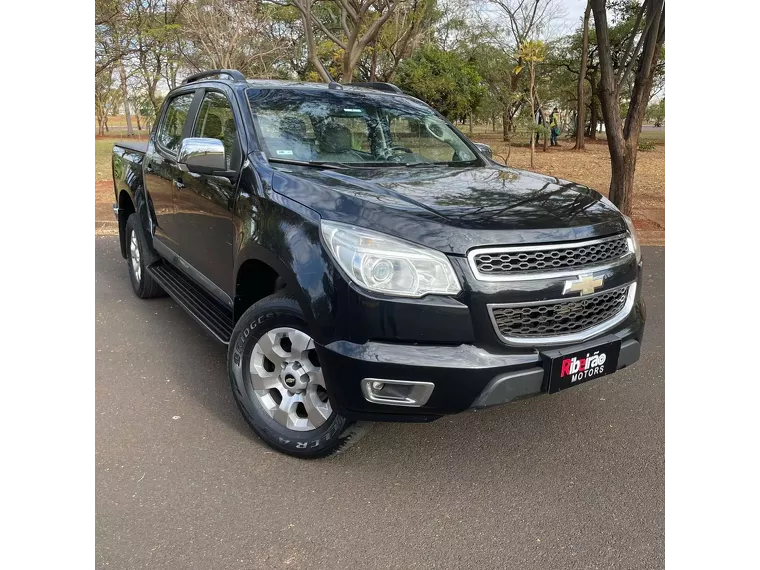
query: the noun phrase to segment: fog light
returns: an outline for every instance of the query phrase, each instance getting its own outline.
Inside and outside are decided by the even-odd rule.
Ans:
[[[418,407],[423,405],[427,402],[435,387],[433,383],[428,382],[365,378],[361,382],[361,388],[366,400],[373,403],[402,406]]]

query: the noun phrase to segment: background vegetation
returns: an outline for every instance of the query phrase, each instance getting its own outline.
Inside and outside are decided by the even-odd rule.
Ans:
[[[545,138],[546,128],[537,125],[538,112],[546,115],[554,107],[561,109],[562,135],[576,136],[579,111],[582,121],[575,145],[582,149],[586,139],[608,138],[611,162],[610,195],[623,211],[630,214],[636,151],[649,147],[638,142],[643,120],[664,125],[664,1],[660,0],[590,0],[585,17],[570,22],[558,0],[96,0],[95,27],[95,112],[98,135],[113,132],[115,114],[123,118],[124,135],[131,136],[149,130],[166,93],[193,71],[233,67],[251,78],[271,78],[313,81],[389,81],[430,104],[469,133],[497,133],[508,155],[512,144],[528,145],[537,132]]]

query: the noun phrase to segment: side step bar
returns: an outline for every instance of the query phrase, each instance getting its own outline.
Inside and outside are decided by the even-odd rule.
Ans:
[[[147,268],[148,272],[175,301],[210,332],[216,338],[225,344],[229,344],[234,326],[232,311],[220,303],[176,268],[167,262],[161,262]]]

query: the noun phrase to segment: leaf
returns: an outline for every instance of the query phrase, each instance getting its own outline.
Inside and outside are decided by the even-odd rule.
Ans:
[[[514,74],[516,75],[520,73],[522,71],[523,67],[524,66],[519,65],[514,68]]]

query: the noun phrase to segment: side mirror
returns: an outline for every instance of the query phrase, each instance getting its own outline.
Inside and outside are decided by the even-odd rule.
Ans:
[[[492,149],[489,145],[481,143],[473,143],[478,150],[485,156],[490,159],[493,159],[493,153]]]
[[[181,143],[178,156],[178,162],[181,169],[191,172],[202,174],[211,174],[215,172],[223,171],[227,170],[224,144],[220,140],[212,138],[185,138]]]

